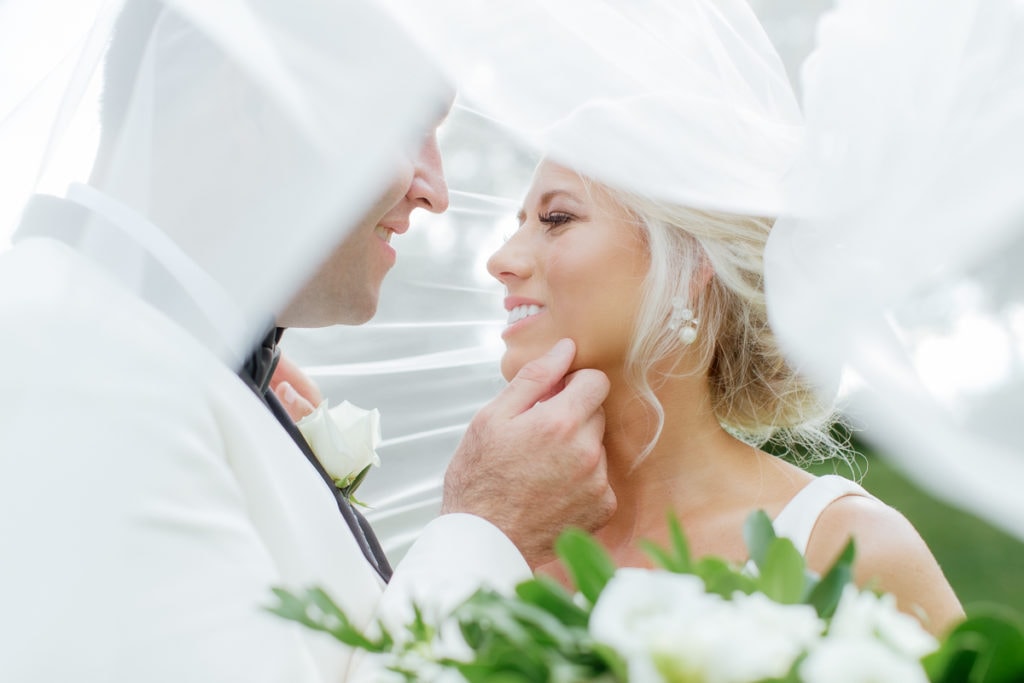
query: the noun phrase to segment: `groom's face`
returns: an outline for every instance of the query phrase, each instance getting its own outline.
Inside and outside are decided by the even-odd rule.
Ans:
[[[374,206],[329,257],[313,278],[295,297],[278,320],[278,324],[287,327],[318,327],[336,324],[360,324],[369,320],[376,312],[381,284],[397,257],[392,237],[405,233],[409,229],[411,213],[418,207],[440,214],[448,208],[448,194],[436,132],[435,125],[424,139],[414,158],[403,160],[390,185]]]

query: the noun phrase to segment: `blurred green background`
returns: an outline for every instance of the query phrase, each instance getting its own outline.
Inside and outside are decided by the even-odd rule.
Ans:
[[[884,455],[861,443],[853,442],[862,456],[855,464],[863,473],[860,483],[871,493],[904,514],[917,529],[931,549],[968,613],[973,606],[993,603],[1010,607],[1024,615],[1024,543],[968,512],[950,506],[930,496],[906,478],[885,460]],[[851,478],[858,478],[846,465],[830,462],[807,467],[810,471],[820,474],[833,472]]]

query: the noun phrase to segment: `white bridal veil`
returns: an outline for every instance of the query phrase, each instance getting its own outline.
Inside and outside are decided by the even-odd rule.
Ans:
[[[475,407],[496,389],[500,289],[483,274],[483,262],[510,224],[527,175],[514,163],[535,156],[482,146],[480,128],[490,128],[612,184],[690,205],[780,216],[767,256],[767,286],[772,319],[791,359],[830,392],[842,379],[841,404],[884,454],[933,492],[1024,538],[1024,506],[1015,489],[1024,474],[1017,415],[1023,408],[1024,278],[1014,266],[1022,250],[1024,146],[1024,6],[1013,0],[960,0],[940,6],[923,0],[841,0],[831,9],[815,3],[756,3],[774,42],[792,51],[818,44],[808,64],[788,63],[801,100],[797,106],[784,65],[748,6],[728,0],[609,2],[389,2],[391,7],[458,83],[464,108],[455,119],[463,132],[448,160],[453,187],[475,191],[453,194],[453,216],[435,220],[444,267],[427,276],[425,263],[413,258],[417,273],[399,270],[391,289],[452,301],[416,324],[410,310],[386,309],[380,327],[345,331],[344,341],[386,339],[394,354],[376,365],[396,378],[359,376],[382,405],[407,390],[412,413],[396,416],[392,455],[404,468],[378,480],[385,505],[375,514],[394,542],[437,504],[443,462]],[[373,367],[349,355],[341,366],[316,368],[337,390]],[[505,172],[515,182],[479,176]],[[813,35],[818,11],[830,9]],[[511,201],[484,201],[486,192]]]
[[[4,119],[1,141],[10,146],[32,140],[18,160],[17,176],[31,178],[37,192],[57,195],[114,218],[110,225],[91,223],[78,234],[61,236],[111,269],[129,287],[173,317],[230,364],[238,366],[272,322],[271,312],[280,308],[383,191],[401,156],[416,148],[426,126],[445,105],[451,88],[391,19],[371,2],[301,0],[285,3],[262,0],[129,0],[95,4],[91,21],[79,20],[74,2],[45,1],[4,6],[14,20],[39,18],[51,28],[36,39],[54,39],[53,55],[34,64],[44,78]],[[66,12],[74,19],[70,28],[58,31]],[[15,34],[19,24],[4,24],[4,34]],[[378,52],[371,65],[364,56]]]
[[[935,493],[1024,538],[1024,501],[1016,489],[1024,477],[1024,439],[1020,424],[1024,400],[1024,215],[1024,4],[1014,0],[962,0],[938,4],[922,0],[842,0],[818,27],[818,47],[803,68],[803,105],[806,129],[802,153],[789,178],[785,217],[774,228],[767,253],[767,284],[773,322],[792,354],[820,378],[835,377],[845,364],[850,385],[850,413],[909,475]]]
[[[755,3],[770,37],[743,0],[531,0],[229,1],[168,0],[152,34],[140,25],[142,68],[131,86],[126,116],[107,128],[118,142],[103,189],[158,226],[213,279],[206,301],[224,300],[208,343],[229,358],[251,342],[338,230],[365,209],[397,153],[435,113],[444,89],[434,64],[460,89],[457,104],[442,133],[453,202],[447,215],[415,217],[412,231],[396,240],[399,262],[385,286],[379,315],[367,326],[288,332],[283,345],[335,402],[345,398],[383,412],[383,464],[359,491],[388,550],[396,557],[438,507],[444,465],[473,413],[500,388],[501,288],[486,275],[483,263],[510,230],[535,157],[542,151],[609,183],[697,207],[780,216],[769,246],[766,275],[773,323],[795,362],[827,386],[846,371],[849,407],[866,431],[919,482],[1024,538],[1024,506],[1013,485],[1024,478],[1017,414],[1024,406],[1024,280],[1015,265],[1023,251],[1024,167],[1024,6],[1013,0],[840,0],[819,28],[817,50],[802,71],[799,101],[790,84],[799,69],[778,57],[777,46],[802,52],[823,2]],[[0,112],[0,145],[19,144],[38,154],[20,157],[45,189],[63,192],[67,181],[89,178],[72,160],[96,106],[103,54],[119,2],[74,21],[76,3],[5,0],[0,17],[66,11],[69,18],[30,78],[3,77],[31,96]],[[245,174],[224,174],[222,162],[249,159]],[[247,247],[238,251],[231,226],[246,230]],[[185,126],[188,139],[166,137]],[[1,36],[18,32],[0,21]]]

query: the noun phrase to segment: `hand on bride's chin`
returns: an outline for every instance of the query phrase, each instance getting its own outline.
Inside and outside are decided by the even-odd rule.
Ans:
[[[500,368],[502,376],[509,383],[520,371],[525,365],[542,357],[549,353],[554,344],[550,346],[526,352],[519,350],[507,349],[501,360]],[[584,367],[574,360],[565,374],[570,374]]]

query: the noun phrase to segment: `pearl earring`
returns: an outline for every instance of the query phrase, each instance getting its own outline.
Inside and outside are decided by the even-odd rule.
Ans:
[[[683,299],[677,297],[672,299],[672,313],[668,325],[670,330],[677,331],[680,340],[682,344],[687,345],[692,344],[696,339],[699,320],[695,318],[692,310],[687,308]]]

